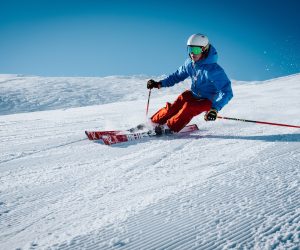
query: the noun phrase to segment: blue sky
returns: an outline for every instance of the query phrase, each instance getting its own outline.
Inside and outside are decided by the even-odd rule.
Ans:
[[[186,60],[186,40],[193,33],[205,33],[219,52],[219,63],[225,70],[231,79],[244,80],[263,80],[300,72],[300,42],[299,21],[300,1],[296,0],[277,1],[267,0],[247,0],[241,1],[235,0],[175,1],[127,1],[123,0],[99,1],[86,0],[18,1],[0,1],[0,73],[39,75],[44,76],[97,76],[120,75],[142,75],[156,76],[173,73]]]

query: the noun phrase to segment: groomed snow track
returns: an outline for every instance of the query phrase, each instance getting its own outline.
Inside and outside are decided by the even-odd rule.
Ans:
[[[145,100],[136,99],[119,101],[119,94],[127,91],[135,98],[131,88],[124,88],[108,103],[95,106],[6,115],[0,115],[0,250],[21,249],[111,249],[160,249],[287,249],[298,250],[300,246],[300,131],[296,129],[220,120],[212,123],[205,123],[201,115],[191,122],[197,123],[200,130],[187,135],[144,139],[109,147],[100,143],[87,140],[83,131],[90,129],[126,129],[143,121]],[[235,99],[224,109],[224,115],[229,116],[286,123],[299,125],[299,75],[253,84],[234,84]],[[61,88],[67,92],[68,79],[50,79],[22,77],[21,81],[31,89],[51,82],[56,94]],[[163,105],[166,100],[172,101],[177,95],[162,95],[151,100],[150,114]],[[123,86],[135,82],[135,78],[104,78],[105,86],[109,88],[109,80],[114,80],[114,86],[107,92],[112,93],[121,80]],[[19,81],[7,79],[1,83],[13,92]],[[12,113],[28,108],[34,109],[34,105],[19,103],[20,107],[15,107]],[[89,79],[89,91],[96,90],[93,79]],[[38,103],[49,94],[44,90],[41,98],[37,98]],[[71,103],[77,99],[69,92]],[[81,78],[69,82],[79,84]],[[9,99],[10,93],[4,98]]]

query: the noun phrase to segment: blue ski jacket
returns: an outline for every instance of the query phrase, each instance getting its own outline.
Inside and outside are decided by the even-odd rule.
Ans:
[[[211,44],[208,55],[205,59],[194,62],[189,58],[185,62],[176,72],[170,75],[161,81],[161,87],[170,87],[190,77],[192,82],[191,89],[193,95],[197,100],[202,98],[209,99],[212,103],[212,108],[213,108],[219,111],[230,101],[233,96],[233,94],[231,86],[231,82],[224,71],[217,63],[218,56],[215,48]]]

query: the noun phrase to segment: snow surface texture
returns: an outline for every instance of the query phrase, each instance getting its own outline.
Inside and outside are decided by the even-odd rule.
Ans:
[[[0,147],[0,249],[200,249],[300,249],[300,136],[299,129],[221,120],[214,122],[203,122],[203,114],[193,119],[201,130],[188,135],[145,139],[117,145],[111,147],[89,141],[85,138],[84,129],[125,129],[145,121],[145,111],[148,93],[145,87],[147,76],[91,78],[55,78],[0,75],[0,82]],[[221,115],[241,118],[299,125],[300,91],[300,74],[261,82],[234,82],[233,87],[235,98],[222,110]],[[153,113],[167,101],[171,102],[190,85],[187,81],[172,88],[152,91],[149,114]]]

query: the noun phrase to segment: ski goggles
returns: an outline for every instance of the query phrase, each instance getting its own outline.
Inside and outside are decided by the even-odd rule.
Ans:
[[[204,50],[204,48],[203,47],[193,46],[189,46],[187,47],[188,51],[189,54],[193,53],[194,55],[198,55],[202,53]]]

